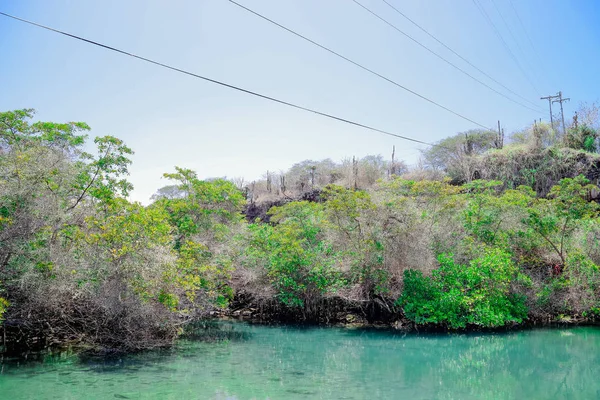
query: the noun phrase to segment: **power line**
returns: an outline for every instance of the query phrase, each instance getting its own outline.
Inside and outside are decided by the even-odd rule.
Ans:
[[[508,45],[501,34],[498,29],[489,16],[481,4],[476,0],[472,0],[475,5],[479,11],[482,15],[492,27],[494,32],[501,42],[525,78],[531,85],[535,91],[539,94],[540,93],[537,89],[535,85],[529,77]]]
[[[428,98],[377,72],[321,44],[291,29],[286,27],[271,19],[233,0],[228,0],[233,4],[250,13],[286,31],[322,49],[368,72],[414,95],[428,102],[465,120],[485,129],[489,129],[488,127],[473,120],[440,104],[435,101]]]
[[[526,63],[528,67],[532,67],[528,60],[526,54],[523,50],[519,43],[519,41],[513,33],[513,31],[510,27],[499,8],[495,0],[491,0],[491,2],[494,8],[500,17],[502,22],[506,28],[509,34],[515,43],[519,52],[524,56],[525,63]]]
[[[351,0],[356,4],[365,10],[409,39],[438,58],[462,73],[490,90],[514,103],[515,103],[535,112],[540,112],[520,102],[509,97],[488,85],[484,82],[480,80],[450,61],[434,51],[409,35],[390,22],[356,0]]]
[[[540,108],[536,104],[512,90],[479,68],[467,59],[454,50],[423,27],[416,22],[401,11],[396,7],[386,0],[381,0],[396,12],[407,20],[438,43],[483,75],[509,92],[534,106],[535,107]]]
[[[265,95],[220,81],[203,76],[159,62],[113,47],[72,34],[27,20],[0,11],[1,15],[41,28],[69,37],[112,51],[144,61],[171,70],[216,84],[225,87],[291,107],[316,114],[321,116],[366,129],[387,135],[425,145],[433,146],[433,144],[416,139],[394,133],[340,117],[330,114]]]
[[[519,44],[519,42],[513,33],[512,30],[508,24],[502,13],[494,0],[491,0],[491,2],[498,15],[499,15],[503,24],[507,30],[509,34],[517,46],[517,48],[521,53],[521,54],[525,55],[524,51],[523,50]]]
[[[522,20],[512,0],[509,0],[510,5],[514,12],[521,27],[527,38],[530,45],[534,52],[536,57],[539,64],[546,73],[545,65],[537,49]]]

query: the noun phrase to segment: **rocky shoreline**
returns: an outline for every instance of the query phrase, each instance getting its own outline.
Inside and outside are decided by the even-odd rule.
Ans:
[[[439,325],[422,325],[416,324],[405,317],[400,310],[389,310],[377,303],[361,304],[341,301],[331,297],[329,301],[336,305],[329,310],[324,306],[322,314],[312,315],[308,317],[298,310],[292,310],[272,300],[261,302],[251,302],[243,303],[239,301],[233,303],[234,306],[223,310],[218,310],[210,312],[210,318],[229,321],[241,321],[259,324],[292,324],[357,328],[390,329],[405,332],[499,332],[540,328],[555,328],[581,326],[600,326],[600,320],[579,315],[537,315],[531,316],[522,322],[494,328],[486,328],[475,325],[469,326],[464,329],[455,330]]]

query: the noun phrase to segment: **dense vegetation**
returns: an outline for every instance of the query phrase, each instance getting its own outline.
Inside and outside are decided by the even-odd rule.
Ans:
[[[0,113],[0,312],[3,322],[5,348],[40,348],[55,344],[76,343],[97,350],[132,350],[169,345],[189,323],[231,306],[268,310],[272,318],[283,316],[310,321],[348,320],[348,311],[370,321],[407,322],[447,329],[506,326],[526,321],[591,320],[600,315],[600,206],[592,199],[597,192],[598,138],[593,125],[576,125],[563,135],[555,135],[553,128],[536,125],[516,135],[508,146],[491,132],[470,132],[447,139],[425,153],[423,166],[410,170],[400,161],[385,162],[382,157],[348,160],[339,165],[330,161],[297,163],[288,173],[267,174],[265,180],[246,184],[240,179],[200,180],[194,171],[178,167],[163,176],[173,183],[157,191],[149,207],[125,200],[132,186],[126,179],[132,151],[120,140],[110,136],[95,138],[96,155],[84,152],[87,124],[32,122],[32,109]]]
[[[147,207],[124,200],[132,186],[125,178],[132,152],[121,140],[109,136],[96,138],[97,156],[84,152],[85,132],[90,128],[82,123],[29,123],[32,110],[0,113],[0,276],[5,335],[12,344],[25,341],[29,347],[54,343],[77,342],[96,348],[136,349],[159,346],[172,342],[186,322],[207,314],[213,307],[226,305],[233,292],[227,284],[232,266],[224,240],[240,221],[238,212],[244,200],[242,194],[228,181],[201,182],[191,170],[179,169],[164,176],[177,182],[185,196],[180,198],[162,199]]]

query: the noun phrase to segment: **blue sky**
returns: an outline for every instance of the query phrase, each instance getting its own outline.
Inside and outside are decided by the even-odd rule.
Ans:
[[[178,166],[195,169],[201,177],[240,176],[255,180],[268,170],[286,169],[300,160],[383,154],[387,159],[394,144],[398,155],[413,164],[422,146],[330,120],[220,87],[0,16],[0,110],[35,107],[38,119],[53,121],[86,121],[92,128],[91,136],[111,134],[123,139],[136,152],[130,178],[136,188],[131,198],[146,203],[155,189],[167,183],[160,176]],[[534,85],[530,84],[471,0],[388,1],[491,76],[540,107],[544,112],[533,112],[509,101],[461,74],[371,15],[350,0],[238,0],[245,5],[482,124],[493,127],[499,119],[508,132],[519,129],[538,118],[548,119],[547,103],[538,98],[561,90],[572,102],[566,103],[565,116],[570,117],[581,101],[594,102],[600,97],[600,2],[593,0],[511,0],[485,0],[480,1]],[[0,10],[225,82],[430,143],[475,126],[361,70],[253,16],[225,0],[178,1],[0,0]],[[380,0],[358,0],[406,32],[499,91],[505,92],[409,23]],[[522,29],[514,9],[524,24],[533,46]]]

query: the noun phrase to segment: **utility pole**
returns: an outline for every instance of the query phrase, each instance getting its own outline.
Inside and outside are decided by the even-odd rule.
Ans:
[[[560,99],[558,100],[554,100],[551,102],[556,103],[556,102],[560,103],[561,113],[562,122],[563,128],[563,134],[566,134],[566,130],[564,117],[563,106],[563,102],[569,101],[571,99],[569,98],[564,98],[562,97],[562,93],[563,92],[559,91],[558,95],[553,97],[557,97]]]
[[[548,96],[539,98],[543,100],[548,100],[549,104],[551,128],[554,129],[553,118],[552,107],[553,99],[557,98],[560,96],[558,95],[553,95],[555,96],[550,95]],[[562,107],[562,102],[561,105]]]

